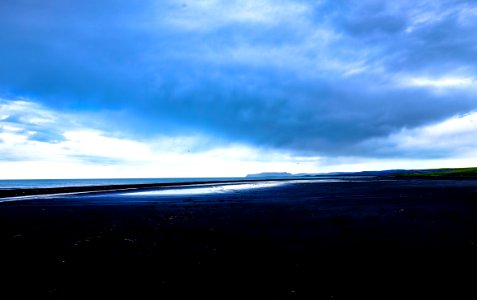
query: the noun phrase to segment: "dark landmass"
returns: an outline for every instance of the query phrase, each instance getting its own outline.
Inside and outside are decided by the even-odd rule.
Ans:
[[[274,187],[204,195],[168,196],[124,196],[122,192],[103,192],[0,203],[0,262],[3,278],[0,284],[0,296],[4,299],[28,297],[74,298],[115,297],[180,299],[184,298],[257,299],[475,299],[477,292],[475,288],[477,263],[477,180],[435,180],[407,178],[392,180],[386,177],[345,182],[295,182]],[[141,190],[156,190],[154,186]]]
[[[408,170],[404,169],[395,169],[385,170],[371,171],[349,172],[335,172],[331,173],[311,174],[299,174],[299,176],[321,176],[325,175],[330,176],[384,176],[407,177],[450,177],[454,178],[459,177],[477,177],[477,167],[470,167],[468,168],[450,168],[428,169],[412,169]]]
[[[402,177],[477,177],[477,168],[473,167],[471,168],[444,168],[440,169],[418,170],[413,170],[406,172],[400,172],[394,175]]]

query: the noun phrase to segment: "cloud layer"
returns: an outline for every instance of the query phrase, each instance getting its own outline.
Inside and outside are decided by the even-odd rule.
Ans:
[[[275,171],[288,170],[295,173],[315,172],[319,158],[315,157],[299,157],[278,151],[267,151],[235,143],[225,144],[200,135],[181,136],[175,135],[157,135],[144,140],[127,138],[118,133],[117,135],[92,127],[88,116],[75,114],[69,115],[50,110],[38,104],[26,101],[0,99],[0,170],[0,179],[23,178],[82,178],[101,177],[112,178],[121,177],[125,178],[138,177],[225,177],[244,176],[250,173],[258,173],[264,170]]]
[[[458,152],[448,150],[407,146],[403,134],[422,134],[421,128],[477,111],[476,57],[477,53],[477,4],[473,1],[343,1],[244,0],[240,1],[201,0],[124,2],[120,1],[44,1],[8,0],[0,2],[0,95],[8,99],[23,99],[62,114],[76,114],[90,118],[97,130],[132,140],[142,140],[161,135],[207,137],[201,151],[235,143],[258,149],[272,149],[296,156],[336,158],[345,157],[411,159],[448,158]],[[60,144],[69,138],[54,128],[28,139]],[[461,142],[449,146],[462,147]]]

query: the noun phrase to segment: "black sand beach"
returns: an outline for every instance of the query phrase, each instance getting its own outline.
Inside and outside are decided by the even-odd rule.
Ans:
[[[477,292],[475,285],[477,265],[477,180],[453,179],[417,179],[381,180],[375,178],[346,182],[293,182],[271,187],[221,193],[169,196],[124,196],[125,191],[45,197],[0,203],[0,261],[3,277],[0,283],[2,295],[27,295],[71,298],[81,296],[124,296],[175,299],[187,296],[195,298],[255,298],[270,299],[293,298],[320,299],[434,299],[438,297],[453,299],[475,299]],[[153,190],[157,187],[143,187],[143,190]]]

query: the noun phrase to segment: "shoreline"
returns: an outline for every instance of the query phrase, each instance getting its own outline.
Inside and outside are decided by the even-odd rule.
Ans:
[[[196,186],[200,187],[212,185],[244,184],[258,182],[270,182],[305,181],[338,179],[354,179],[362,177],[362,179],[383,180],[397,180],[402,181],[423,180],[427,181],[432,180],[477,180],[477,177],[453,176],[378,176],[356,175],[337,175],[335,176],[311,177],[270,178],[250,179],[228,180],[195,181],[173,182],[143,183],[121,184],[97,185],[73,186],[34,188],[22,188],[0,189],[0,200],[12,198],[12,199],[33,196],[39,196],[62,195],[90,193],[105,192],[109,192],[155,188],[193,187]]]
[[[318,178],[281,178],[259,179],[228,180],[204,181],[175,182],[161,183],[131,184],[98,185],[90,186],[73,186],[57,187],[35,188],[21,188],[0,190],[0,199],[31,196],[72,194],[103,192],[112,192],[116,191],[140,189],[157,188],[187,187],[200,186],[217,185],[240,184],[275,181],[280,182],[298,180],[303,180],[305,181],[319,179],[332,179],[332,177]]]

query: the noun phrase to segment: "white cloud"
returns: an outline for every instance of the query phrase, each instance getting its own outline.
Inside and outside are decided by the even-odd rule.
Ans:
[[[0,153],[4,159],[0,161],[0,179],[25,178],[85,178],[152,177],[200,177],[243,176],[247,174],[268,171],[286,171],[294,173],[309,172],[316,172],[318,158],[303,158],[276,151],[265,151],[241,144],[232,144],[214,147],[197,151],[203,139],[212,139],[201,135],[187,136],[161,136],[145,141],[136,140],[125,137],[119,137],[94,128],[89,128],[80,122],[81,116],[67,115],[52,111],[32,102],[2,100],[2,114],[13,112],[19,121],[13,122],[4,119],[0,121]],[[60,141],[35,140],[30,137],[40,131],[50,132],[54,128],[62,128],[59,132],[62,138]],[[28,130],[33,123],[43,125],[35,128],[36,131]],[[58,120],[71,120],[65,123],[58,122]]]
[[[458,13],[458,19],[461,24],[465,26],[469,25],[473,25],[477,16],[477,5],[473,4],[464,4],[461,8]]]
[[[345,34],[335,28],[328,17],[316,18],[322,1],[311,2],[287,0],[187,0],[185,1],[171,1],[173,9],[165,15],[163,6],[159,5],[156,27],[162,30],[176,30],[190,34],[190,40],[194,42],[194,51],[180,49],[170,54],[174,59],[192,60],[213,65],[225,65],[235,64],[246,66],[264,68],[270,67],[293,72],[301,78],[337,77],[342,76],[347,77],[369,72],[381,73],[380,67],[368,60],[374,50],[369,47],[354,48],[351,52],[346,45],[350,44]]]
[[[271,25],[288,20],[294,22],[301,19],[303,15],[309,12],[310,7],[304,4],[291,1],[248,0],[237,1],[203,0],[185,0],[180,7],[165,20],[168,24],[181,29],[207,31],[236,23],[241,23],[261,25]]]
[[[460,160],[463,162],[468,161],[467,165],[472,163],[475,164],[475,158],[477,158],[477,129],[477,112],[473,112],[468,114],[455,116],[437,123],[410,129],[404,128],[388,137],[367,141],[368,146],[373,145],[378,149],[392,153],[404,156],[420,156],[427,157],[426,161],[439,160],[444,163],[447,160]]]
[[[25,123],[36,124],[44,124],[53,122],[57,119],[52,113],[48,111],[43,109],[37,103],[21,100],[11,101],[4,99],[0,98],[0,121],[4,121],[10,117],[17,117],[21,121]]]
[[[407,168],[464,167],[477,165],[477,112],[451,118],[435,124],[412,129],[404,129],[386,138],[366,142],[368,146],[375,146],[379,149],[388,149],[403,158],[325,157],[298,157],[285,152],[256,148],[241,144],[228,144],[214,143],[213,137],[197,135],[183,136],[171,136],[163,135],[147,140],[136,140],[128,137],[114,135],[103,130],[88,127],[81,122],[81,115],[59,113],[28,101],[1,100],[0,115],[14,116],[16,118],[3,117],[0,122],[0,179],[27,178],[93,178],[150,177],[228,177],[243,176],[250,173],[271,172],[310,173],[344,171],[353,171]],[[35,134],[54,130],[60,128],[58,132],[62,139],[53,141],[32,139]],[[425,153],[426,159],[412,158],[415,153]],[[208,144],[217,146],[203,147],[203,139],[208,140]]]
[[[101,158],[119,159],[126,161],[132,161],[143,160],[152,156],[151,151],[147,145],[133,140],[109,137],[103,132],[96,130],[84,130],[67,131],[62,134],[66,140],[58,145],[65,154],[71,156],[76,155],[89,156]]]
[[[451,76],[447,77],[434,78],[422,77],[415,77],[407,78],[403,80],[404,85],[410,86],[421,87],[427,87],[440,89],[449,88],[459,88],[476,87],[477,83],[475,79],[470,77],[454,77]]]
[[[463,3],[454,3],[453,5],[449,5],[449,3],[436,1],[426,1],[422,4],[416,5],[415,1],[410,1],[405,9],[408,13],[408,26],[406,30],[407,33],[411,33],[417,30],[424,29],[434,25],[450,17],[456,16],[461,25],[466,25],[473,24],[477,11],[477,7],[475,4]],[[402,2],[396,2],[397,8],[403,10],[399,6]]]

